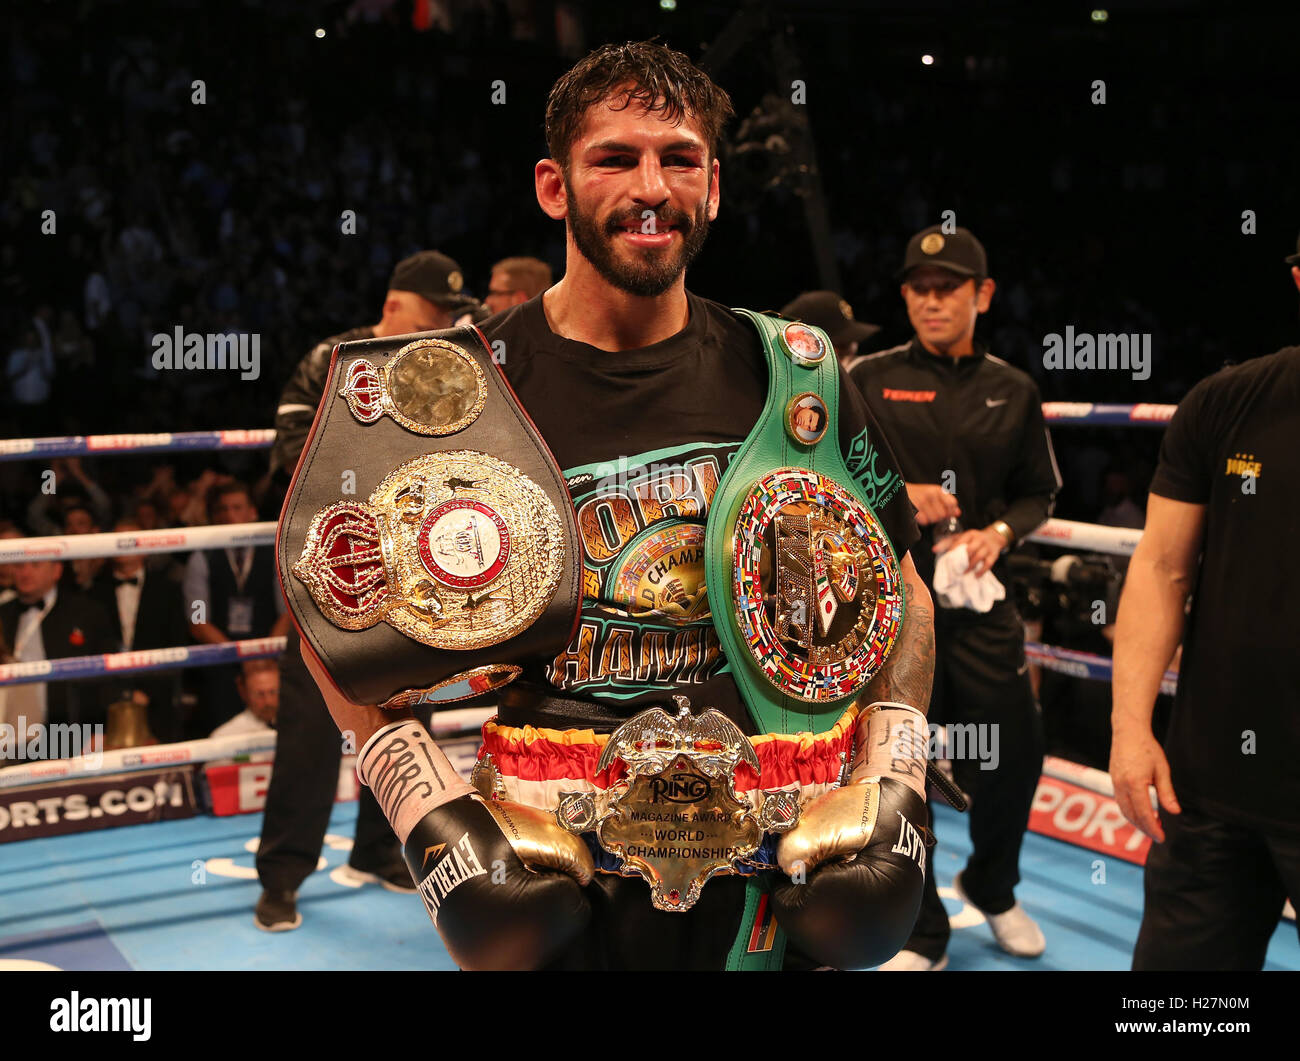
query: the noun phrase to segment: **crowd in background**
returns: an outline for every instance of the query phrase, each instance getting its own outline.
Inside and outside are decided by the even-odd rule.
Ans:
[[[4,437],[270,426],[281,387],[298,359],[324,336],[372,320],[393,262],[423,247],[437,247],[465,265],[469,292],[485,295],[489,263],[507,254],[535,254],[563,272],[563,229],[542,216],[532,196],[532,164],[544,154],[540,94],[583,42],[561,3],[559,29],[537,28],[534,4],[433,5],[460,18],[455,32],[414,33],[385,3],[355,4],[318,39],[295,4],[233,6],[215,31],[202,5],[182,2],[164,13],[122,4],[35,19],[9,36],[4,64],[10,108],[0,200],[0,320]],[[1101,238],[1117,224],[1079,225],[1080,210],[1102,219],[1114,194],[1176,220],[1189,195],[1177,154],[1157,151],[1158,134],[1204,100],[1169,99],[1108,111],[1129,147],[1103,181],[1053,122],[1071,88],[1044,79],[1040,99],[1017,101],[1016,113],[1040,118],[1041,141],[1014,158],[986,115],[997,114],[1008,89],[983,59],[967,57],[959,112],[938,137],[918,129],[915,108],[950,99],[943,87],[900,89],[852,71],[852,41],[816,41],[814,25],[802,61],[833,84],[808,100],[842,290],[860,318],[882,323],[876,349],[908,338],[895,275],[907,235],[951,209],[987,243],[999,289],[981,334],[994,353],[1034,374],[1045,399],[1172,402],[1225,359],[1272,350],[1267,327],[1244,349],[1239,336],[1170,306],[1139,280],[1163,259],[1133,260],[1143,242]],[[265,452],[0,462],[0,535],[109,530],[128,519],[143,530],[208,524],[213,487],[240,481],[255,506],[266,481]],[[732,213],[724,174],[722,213],[689,282],[695,292],[735,305],[779,307],[805,288],[818,287],[802,201],[792,185],[751,189],[737,173]],[[1139,526],[1159,433],[1087,428],[1058,443],[1064,488],[1056,514],[1070,518]],[[1052,374],[1041,367],[1042,336],[1070,324],[1087,331],[1150,333],[1158,364],[1146,383],[1122,374]],[[243,333],[260,338],[258,373],[160,371],[152,362],[154,335]],[[174,700],[186,706],[169,733],[199,737],[247,703],[226,695],[224,718],[201,706],[203,680],[188,673]],[[763,42],[752,40],[755,59],[722,71],[742,115],[761,98]],[[148,571],[181,589],[188,557],[178,554],[146,557]],[[1248,170],[1226,166],[1215,192],[1249,199]],[[62,574],[89,589],[99,573],[76,561]],[[1233,106],[1225,97],[1197,120],[1227,123]],[[1008,194],[1008,168],[1039,174]],[[984,168],[961,163],[987,148],[994,156]],[[1084,109],[1077,120],[1094,130],[1104,114]],[[182,613],[175,643],[189,641]],[[499,78],[506,97],[491,102]]]

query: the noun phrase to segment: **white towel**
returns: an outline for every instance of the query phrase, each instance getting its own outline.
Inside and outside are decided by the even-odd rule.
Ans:
[[[966,570],[970,562],[966,545],[962,544],[939,555],[936,559],[934,581],[935,594],[940,605],[951,608],[965,608],[979,612],[988,612],[996,601],[1006,599],[1005,588],[989,569],[977,576]]]

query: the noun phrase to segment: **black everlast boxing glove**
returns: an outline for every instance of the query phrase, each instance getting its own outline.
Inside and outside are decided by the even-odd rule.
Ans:
[[[404,854],[426,908],[455,963],[466,970],[534,969],[550,963],[586,926],[592,913],[584,889],[594,874],[593,859],[583,840],[561,828],[551,815],[517,803],[486,800],[456,775],[422,724],[409,718],[374,734],[358,756],[358,773],[375,794],[403,844]]]
[[[866,738],[860,749],[870,756],[854,773],[856,781],[821,795],[803,810],[798,825],[780,839],[776,859],[788,878],[778,877],[770,892],[774,917],[796,948],[820,963],[839,969],[863,969],[884,963],[901,949],[913,929],[922,899],[926,856],[924,783],[926,730],[922,715],[906,705],[874,704],[860,726],[867,725]]]
[[[583,889],[594,873],[591,854],[582,840],[558,826],[553,816],[521,804],[486,800],[476,793],[456,799],[427,814],[415,827],[404,846],[404,855],[436,927],[453,959],[464,969],[533,969],[545,964],[585,928],[592,910]]]

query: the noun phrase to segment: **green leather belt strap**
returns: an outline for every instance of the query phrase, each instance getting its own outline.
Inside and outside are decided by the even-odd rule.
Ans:
[[[830,728],[855,697],[813,704],[784,695],[759,671],[741,635],[734,613],[732,555],[735,523],[741,503],[759,478],[781,467],[802,467],[829,477],[869,509],[874,510],[844,461],[839,438],[839,365],[834,349],[824,330],[812,328],[824,341],[826,353],[818,363],[797,360],[784,341],[783,334],[787,321],[742,309],[734,310],[757,327],[769,367],[769,388],[766,404],[753,430],[732,460],[716,492],[706,521],[706,585],[714,622],[726,660],[759,733],[815,732]],[[748,948],[755,921],[766,893],[762,881],[756,876],[747,880],[746,903],[739,932],[726,961],[728,970],[781,969],[786,940],[779,928],[769,950],[751,953]],[[786,432],[787,408],[792,399],[807,391],[819,395],[829,414],[822,439],[811,446],[798,443]]]
[[[786,941],[785,934],[777,927],[767,950],[752,952],[748,950],[751,937],[755,932],[755,921],[761,911],[765,911],[766,889],[755,875],[746,880],[746,900],[737,936],[727,956],[725,971],[778,971],[782,970]]]
[[[839,364],[827,335],[813,327],[826,344],[827,353],[818,364],[796,363],[781,337],[786,321],[739,308],[737,313],[751,321],[759,331],[769,368],[769,389],[766,404],[753,430],[733,459],[720,483],[707,518],[705,559],[707,592],[720,643],[742,697],[760,733],[790,733],[830,728],[854,697],[812,704],[781,694],[756,667],[734,617],[732,548],[736,515],[746,495],[760,477],[776,469],[795,465],[830,477],[866,507],[874,510],[845,463],[839,440]],[[829,412],[828,426],[820,441],[810,446],[795,442],[786,431],[786,408],[791,399],[804,392],[818,393]]]

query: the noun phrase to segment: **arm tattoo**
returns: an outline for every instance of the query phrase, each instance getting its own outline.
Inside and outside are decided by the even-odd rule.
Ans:
[[[907,606],[902,630],[884,666],[866,687],[861,699],[869,703],[875,701],[895,701],[908,704],[924,712],[928,709],[933,684],[935,649],[932,602],[914,573],[905,583]],[[921,585],[922,593],[916,593],[916,585]]]

